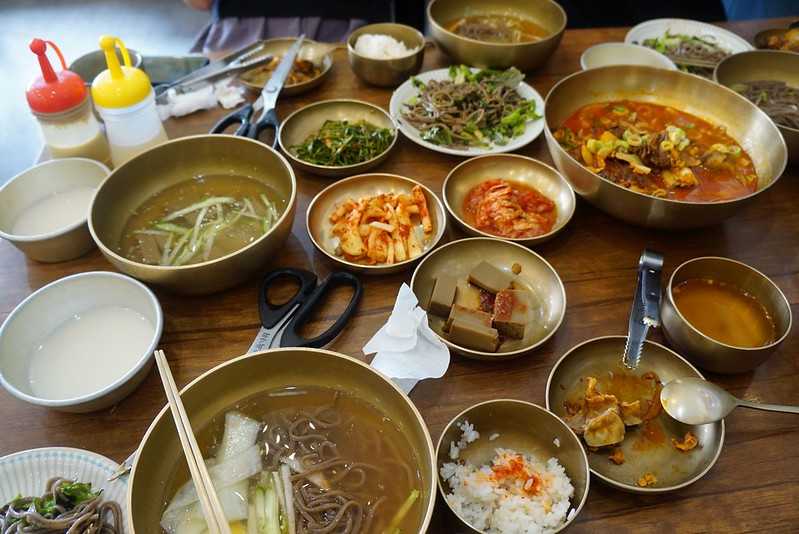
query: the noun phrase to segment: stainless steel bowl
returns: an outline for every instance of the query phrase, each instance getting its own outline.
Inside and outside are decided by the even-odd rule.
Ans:
[[[105,257],[119,270],[145,282],[184,294],[207,294],[222,290],[243,282],[267,265],[280,250],[290,232],[296,208],[297,186],[293,170],[283,156],[263,143],[246,138],[227,135],[199,135],[181,138],[163,143],[135,157],[116,169],[100,186],[94,198],[89,215],[89,231]],[[278,193],[286,201],[281,216],[271,229],[258,239],[237,251],[217,259],[195,264],[178,266],[159,266],[135,262],[121,255],[118,246],[130,213],[143,204],[149,197],[173,185],[199,175],[208,174],[239,175],[262,181]]]
[[[396,145],[398,134],[394,123],[389,114],[380,107],[363,101],[346,99],[320,101],[303,107],[288,116],[281,125],[278,137],[280,148],[297,167],[311,173],[328,177],[341,177],[362,173],[377,166],[385,160]],[[386,150],[367,161],[343,166],[332,166],[315,164],[302,160],[291,151],[291,147],[301,144],[311,135],[317,133],[326,120],[339,120],[357,121],[364,120],[380,128],[389,128],[393,130],[393,140]]]
[[[497,448],[509,448],[521,452],[535,455],[543,462],[554,456],[564,468],[574,489],[570,504],[567,520],[562,526],[547,532],[556,533],[567,528],[579,514],[587,498],[590,484],[590,474],[587,457],[579,439],[557,416],[535,404],[519,400],[499,399],[483,402],[469,407],[453,418],[446,426],[437,444],[436,455],[439,476],[438,483],[439,491],[450,510],[471,533],[483,534],[481,530],[475,528],[459,516],[446,498],[449,488],[447,483],[440,475],[442,465],[452,461],[449,455],[451,442],[460,440],[462,431],[458,426],[467,420],[481,434],[480,438],[461,451],[460,458],[479,466],[490,462]]]
[[[547,145],[557,168],[566,176],[576,193],[598,208],[623,221],[642,226],[666,229],[690,228],[716,224],[736,213],[739,209],[775,183],[783,173],[787,163],[786,145],[779,131],[768,116],[745,98],[731,90],[700,77],[680,72],[641,66],[609,66],[576,73],[565,78],[553,87],[546,98],[545,111]],[[727,132],[738,141],[754,162],[758,176],[758,189],[750,195],[733,200],[714,202],[688,202],[660,198],[632,191],[588,170],[559,145],[553,134],[576,110],[585,105],[617,99],[631,99],[671,106],[727,128]]]
[[[738,83],[760,80],[771,80],[782,81],[795,88],[799,88],[799,54],[787,51],[765,50],[757,50],[732,55],[722,60],[715,68],[714,77],[717,82],[732,89]],[[791,162],[795,164],[799,162],[799,129],[776,124],[786,142]]]
[[[96,76],[108,68],[105,58],[104,51],[98,49],[87,53],[79,57],[70,63],[69,69],[81,76],[87,86],[91,86],[92,82]],[[127,48],[131,61],[132,66],[136,68],[141,68],[143,60],[142,55],[137,51],[131,48]],[[124,64],[120,49],[115,49],[120,65]]]
[[[530,246],[542,243],[552,238],[564,228],[572,218],[576,203],[575,194],[568,182],[552,167],[532,158],[515,154],[500,154],[475,157],[460,163],[447,176],[443,185],[443,199],[448,212],[462,229],[469,235],[498,238]],[[463,208],[465,199],[472,188],[486,180],[501,178],[534,188],[556,203],[557,215],[555,223],[550,231],[538,236],[526,238],[507,238],[491,234],[478,229],[466,221]]]
[[[545,63],[559,45],[567,23],[567,15],[558,3],[551,0],[432,0],[427,7],[427,20],[433,40],[456,62],[476,67],[507,68],[513,66],[525,71],[536,69]],[[539,41],[507,44],[481,41],[461,36],[446,29],[447,24],[466,15],[509,14],[531,20],[549,31],[549,35]]]
[[[413,75],[419,72],[423,63],[425,44],[424,36],[415,28],[401,24],[391,23],[380,23],[363,26],[352,32],[347,40],[348,58],[352,69],[356,76],[368,84],[384,87],[394,87],[400,84]],[[356,52],[355,45],[359,37],[364,34],[378,34],[390,36],[405,44],[413,52],[407,56],[391,59],[378,59],[365,56]]]
[[[391,420],[405,436],[415,457],[422,482],[419,499],[421,511],[416,532],[426,532],[435,505],[436,467],[433,444],[421,414],[407,396],[391,381],[367,365],[351,357],[320,349],[286,348],[245,355],[218,365],[191,382],[181,392],[181,399],[194,429],[203,429],[214,417],[245,399],[261,392],[287,385],[327,387],[343,390],[371,404]],[[166,406],[157,416],[147,431],[139,448],[128,484],[128,532],[144,534],[159,532],[159,524],[164,504],[173,496],[168,493],[177,471],[185,480],[187,474],[182,449],[169,410]]]
[[[661,317],[664,334],[669,342],[687,358],[700,367],[716,373],[736,373],[750,371],[765,361],[787,337],[791,329],[792,315],[790,303],[779,287],[764,274],[745,264],[731,259],[718,257],[702,257],[688,260],[676,268],[669,279],[661,305]],[[776,329],[775,341],[765,346],[754,348],[735,347],[718,341],[704,334],[694,327],[680,312],[674,301],[673,288],[682,282],[697,278],[710,279],[734,285],[750,294],[765,307],[774,322]]]

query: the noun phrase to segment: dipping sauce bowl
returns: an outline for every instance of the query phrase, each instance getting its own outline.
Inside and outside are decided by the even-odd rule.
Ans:
[[[792,317],[790,304],[781,289],[764,274],[745,264],[728,258],[718,257],[700,257],[686,261],[675,269],[668,282],[661,306],[661,319],[665,337],[673,347],[691,362],[704,369],[718,373],[738,373],[752,370],[765,361],[786,338],[791,329]],[[775,333],[774,340],[767,345],[751,348],[732,346],[716,340],[702,333],[685,318],[675,304],[674,288],[688,279],[709,279],[735,286],[755,298],[767,311],[774,323]]]

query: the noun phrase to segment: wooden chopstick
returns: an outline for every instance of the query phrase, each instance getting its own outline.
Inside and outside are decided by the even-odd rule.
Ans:
[[[199,501],[209,529],[209,534],[231,534],[231,532],[196,440],[167,360],[163,350],[155,350],[154,355],[163,384],[171,411],[196,491],[199,497]]]

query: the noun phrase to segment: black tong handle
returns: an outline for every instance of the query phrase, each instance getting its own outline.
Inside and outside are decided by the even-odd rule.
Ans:
[[[315,274],[306,270],[291,268],[281,268],[268,273],[261,282],[258,295],[259,313],[263,327],[269,329],[274,327],[288,314],[293,310],[296,305],[300,304],[309,298],[316,288],[317,278]],[[274,282],[281,278],[290,278],[296,280],[300,286],[296,294],[286,302],[276,306],[269,302],[268,295],[269,289]]]
[[[335,272],[322,282],[305,301],[286,327],[281,342],[281,346],[294,347],[305,347],[320,348],[325,346],[338,336],[354,313],[363,293],[363,286],[358,278],[348,272]],[[353,294],[344,312],[326,331],[311,339],[306,339],[299,334],[299,330],[310,318],[316,306],[324,297],[325,293],[340,285],[349,285],[354,289]]]

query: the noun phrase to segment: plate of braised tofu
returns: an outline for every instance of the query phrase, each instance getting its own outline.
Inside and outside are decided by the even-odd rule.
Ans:
[[[489,238],[472,238],[451,242],[431,252],[416,268],[411,283],[412,289],[427,313],[430,326],[450,348],[465,356],[481,359],[499,359],[516,357],[531,351],[552,336],[561,323],[565,312],[566,302],[563,284],[552,266],[536,253],[520,245]]]

